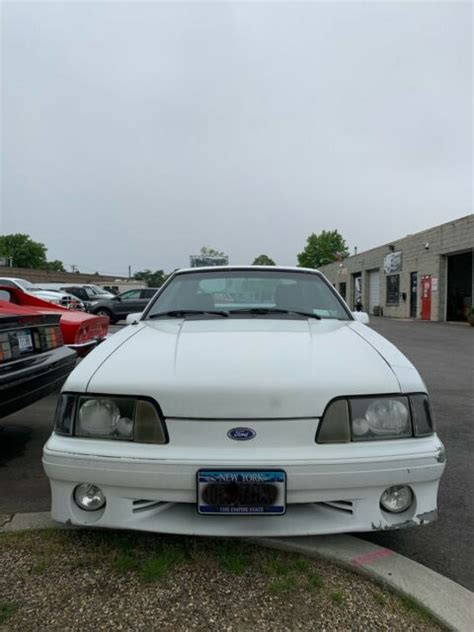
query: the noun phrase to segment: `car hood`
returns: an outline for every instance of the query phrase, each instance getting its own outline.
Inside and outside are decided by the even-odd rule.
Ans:
[[[225,319],[211,320],[143,321],[114,335],[83,360],[67,381],[63,390],[150,396],[158,401],[166,417],[244,419],[313,417],[321,415],[326,405],[332,398],[343,395],[398,393],[403,389],[395,371],[376,347],[376,341],[368,341],[363,334],[368,328],[355,323],[330,320]],[[402,368],[411,377],[410,390],[423,390],[420,378],[408,360],[389,343],[379,336]]]
[[[36,290],[27,290],[28,293],[38,296],[47,300],[57,300],[67,295],[64,292],[34,289]]]

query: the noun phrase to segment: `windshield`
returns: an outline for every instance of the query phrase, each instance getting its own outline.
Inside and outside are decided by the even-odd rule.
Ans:
[[[40,288],[34,285],[30,282],[26,280],[22,279],[15,279],[16,282],[26,291],[38,291]]]
[[[89,295],[102,296],[113,296],[113,294],[112,294],[106,290],[95,285],[87,285],[89,286],[84,286],[86,291]]]
[[[351,316],[337,295],[323,278],[316,274],[277,270],[244,270],[221,270],[201,272],[178,273],[162,291],[147,313],[147,317],[154,317],[172,312],[179,312],[169,315],[176,316],[183,312],[208,312],[224,312],[232,316],[245,316],[250,314],[254,317],[289,317],[285,312],[290,312],[327,319],[336,319],[349,320]]]

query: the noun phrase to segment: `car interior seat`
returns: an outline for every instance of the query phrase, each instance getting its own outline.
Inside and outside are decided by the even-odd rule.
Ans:
[[[274,297],[275,306],[280,309],[295,310],[304,310],[304,300],[300,285],[294,284],[282,284],[277,286]]]

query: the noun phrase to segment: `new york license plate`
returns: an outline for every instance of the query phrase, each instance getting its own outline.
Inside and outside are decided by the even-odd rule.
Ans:
[[[19,348],[20,353],[28,352],[33,350],[33,344],[31,332],[28,330],[21,330],[16,332]]]
[[[197,474],[197,505],[199,514],[214,515],[280,515],[285,514],[286,506],[286,473],[281,470],[200,470]]]

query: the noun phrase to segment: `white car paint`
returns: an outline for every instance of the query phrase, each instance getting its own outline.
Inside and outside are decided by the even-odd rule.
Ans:
[[[205,535],[252,536],[300,535],[393,528],[427,523],[436,517],[438,483],[445,466],[443,445],[435,434],[428,437],[341,444],[317,444],[314,439],[324,410],[333,397],[423,392],[427,390],[414,366],[393,345],[361,323],[354,321],[299,319],[228,319],[190,320],[187,319],[142,320],[119,331],[86,357],[69,377],[62,391],[69,392],[148,396],[160,403],[169,436],[169,444],[158,445],[62,436],[54,433],[45,446],[43,461],[52,489],[52,515],[57,521],[83,525]],[[196,512],[196,471],[207,468],[282,468],[287,474],[287,513],[282,516],[202,516]],[[391,485],[410,485],[416,502],[403,514],[389,514],[380,509],[379,503],[382,492]],[[108,499],[105,508],[95,512],[83,512],[72,500],[73,489],[82,481],[99,485]],[[238,426],[252,427],[257,436],[251,441],[230,441],[227,432]]]

